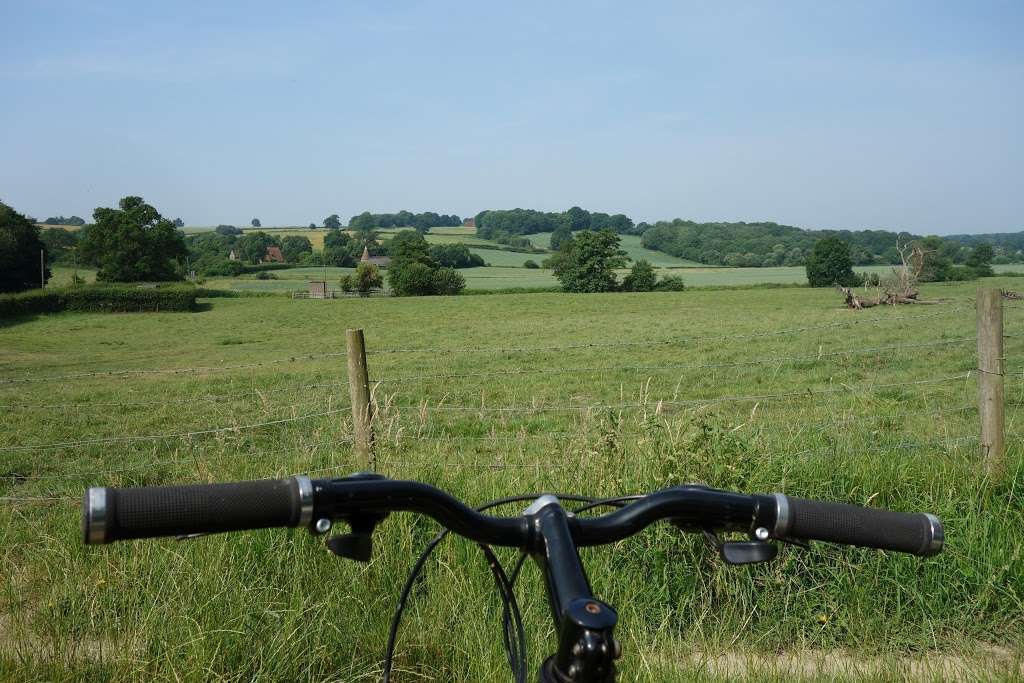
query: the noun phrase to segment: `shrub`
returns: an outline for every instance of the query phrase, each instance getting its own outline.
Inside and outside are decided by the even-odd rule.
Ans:
[[[394,262],[389,270],[389,282],[393,293],[397,296],[421,296],[435,294],[435,284],[434,273],[435,269],[423,263],[413,261],[403,264],[397,269]]]
[[[674,276],[664,276],[655,286],[655,291],[684,291],[685,287],[685,283],[682,277],[672,275]]]
[[[83,312],[121,312],[194,311],[199,290],[194,287],[185,285],[139,287],[134,285],[114,285],[98,284],[86,286],[31,291],[19,294],[0,296],[0,316],[9,316],[40,313],[51,313],[65,310]]]
[[[630,292],[642,292],[653,291],[657,283],[657,276],[652,265],[644,259],[640,259],[634,263],[629,274],[624,279],[622,285],[622,290]]]
[[[232,277],[237,276],[245,271],[245,265],[239,261],[233,261],[229,259],[219,259],[203,264],[200,269],[200,273],[204,276],[227,276]]]
[[[289,269],[297,267],[297,264],[272,262],[271,263],[255,264],[243,264],[243,273],[250,273],[266,271],[283,270]]]
[[[11,317],[21,315],[58,312],[63,310],[63,301],[57,290],[40,290],[25,291],[21,293],[0,295],[0,317]]]
[[[256,275],[256,279],[261,280],[274,280],[278,279],[277,276],[270,272],[263,270]]]
[[[350,277],[351,285],[354,289],[364,296],[368,295],[371,290],[383,288],[383,277],[378,266],[374,264],[364,262],[360,262]]]
[[[455,295],[460,293],[465,287],[465,278],[453,268],[440,268],[435,271],[433,275],[434,285],[434,293],[441,295]]]
[[[533,269],[537,269],[541,266],[532,260],[526,260],[523,265],[524,268]]]
[[[439,265],[448,267],[459,268],[464,268],[479,267],[484,265],[484,259],[480,256],[471,252],[464,244],[437,244],[429,246],[430,255]]]

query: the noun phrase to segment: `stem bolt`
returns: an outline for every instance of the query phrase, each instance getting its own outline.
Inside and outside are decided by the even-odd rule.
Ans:
[[[601,608],[599,604],[595,602],[587,602],[584,608],[587,612],[591,614],[598,614],[601,612]]]

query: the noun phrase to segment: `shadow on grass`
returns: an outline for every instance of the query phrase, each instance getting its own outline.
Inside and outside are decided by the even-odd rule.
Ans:
[[[11,327],[19,324],[33,321],[39,318],[43,314],[18,314],[20,315],[6,316],[0,316],[0,329]]]

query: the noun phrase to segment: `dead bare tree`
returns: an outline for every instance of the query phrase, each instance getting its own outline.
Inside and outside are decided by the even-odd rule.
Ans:
[[[916,242],[901,242],[897,237],[896,250],[900,257],[901,265],[894,267],[891,275],[883,280],[881,290],[877,289],[874,300],[859,296],[852,288],[838,287],[839,291],[844,295],[846,306],[857,310],[882,305],[913,304],[936,304],[940,301],[927,301],[918,299],[918,284],[926,266],[929,251]]]

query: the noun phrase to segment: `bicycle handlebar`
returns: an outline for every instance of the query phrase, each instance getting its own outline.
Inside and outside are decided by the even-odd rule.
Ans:
[[[87,545],[148,537],[189,535],[274,527],[308,526],[322,518],[333,520],[368,514],[382,516],[393,511],[410,511],[428,514],[453,532],[478,542],[496,546],[524,547],[533,532],[526,516],[500,517],[481,514],[440,489],[418,482],[359,476],[317,481],[300,475],[287,479],[199,485],[126,488],[89,488],[84,499],[82,525],[83,540]],[[789,538],[832,542],[928,556],[940,552],[944,540],[942,523],[933,515],[905,513],[789,497],[782,494],[739,494],[688,484],[658,491],[608,514],[590,518],[572,518],[569,523],[574,542],[580,546],[608,544],[629,537],[657,521],[668,518],[683,528],[743,531],[760,540]]]

